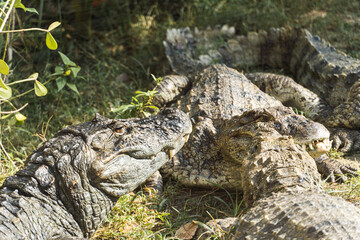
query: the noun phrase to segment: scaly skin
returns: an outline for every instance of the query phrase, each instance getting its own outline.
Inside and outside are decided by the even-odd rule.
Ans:
[[[285,107],[277,100],[261,91],[242,74],[235,70],[222,65],[213,65],[200,72],[197,76],[191,79],[192,86],[190,90],[176,102],[170,105],[178,108],[187,113],[193,122],[193,131],[187,143],[162,170],[165,175],[169,175],[184,184],[191,186],[212,187],[216,184],[228,189],[238,189],[243,190],[243,174],[248,174],[240,170],[244,168],[244,163],[241,159],[234,161],[230,154],[230,150],[225,147],[229,145],[226,137],[222,137],[222,133],[233,130],[238,128],[233,126],[226,127],[229,120],[244,116],[240,122],[248,122],[252,119],[264,119],[269,122],[260,134],[263,138],[268,131],[276,140],[281,136],[287,136],[292,138],[292,143],[304,153],[307,147],[310,152],[310,145],[313,150],[314,155],[320,155],[330,150],[329,133],[323,125],[308,120],[304,117],[296,114],[289,108]],[[245,151],[244,159],[250,148],[245,144],[251,144],[252,139],[256,134],[256,129],[247,129],[243,127],[237,132],[246,136],[239,147],[232,150],[238,153]],[[159,94],[156,98],[166,99],[171,91],[161,92],[166,86],[175,85],[176,77],[172,76],[165,79],[159,89]],[[275,140],[269,140],[271,146],[277,144]],[[311,162],[315,164],[314,160],[306,153]],[[185,82],[181,76],[179,82]],[[250,192],[255,190],[251,188]]]
[[[336,240],[340,239],[355,240],[360,238],[360,209],[338,197],[333,197],[323,193],[317,193],[304,191],[297,193],[280,193],[258,201],[250,211],[240,218],[237,224],[233,238],[237,240],[246,239],[318,239]]]
[[[224,27],[220,29],[208,29],[204,31],[197,31],[191,32],[189,28],[168,30],[167,39],[164,43],[166,49],[166,53],[175,72],[182,74],[192,73],[210,64],[220,62],[241,69],[262,65],[267,65],[273,68],[281,68],[290,73],[301,86],[297,86],[296,82],[292,83],[285,88],[281,84],[289,80],[280,80],[281,76],[274,77],[270,75],[271,79],[278,78],[275,82],[268,80],[269,75],[252,77],[252,81],[258,85],[265,81],[272,82],[268,87],[267,93],[272,95],[273,87],[278,88],[286,93],[297,95],[296,101],[286,103],[299,108],[315,120],[320,122],[329,127],[332,133],[333,147],[342,151],[360,150],[360,112],[358,108],[360,101],[360,61],[349,56],[333,48],[330,44],[316,36],[312,36],[307,30],[299,29],[281,28],[277,29],[273,28],[268,31],[253,32],[245,36],[235,36],[233,30]],[[302,85],[310,90],[301,89]],[[309,93],[314,96],[309,98]]]
[[[89,238],[110,212],[119,197],[133,190],[143,182],[169,160],[169,155],[178,151],[183,145],[185,141],[185,136],[191,132],[191,124],[187,116],[179,110],[167,109],[155,116],[145,119],[113,120],[98,116],[90,122],[69,127],[59,132],[28,157],[25,167],[14,175],[6,179],[0,190],[0,239],[62,239]]]
[[[180,166],[181,172],[189,172],[195,176],[187,181],[202,185],[206,180],[198,181],[202,178],[212,182],[214,173],[223,168],[224,181],[229,181],[233,176],[238,175],[237,185],[244,193],[244,199],[247,206],[251,207],[248,213],[237,220],[233,218],[228,220],[234,224],[235,232],[229,239],[360,239],[360,212],[356,207],[342,199],[329,196],[322,193],[321,182],[317,171],[325,165],[323,160],[324,156],[320,156],[317,164],[304,149],[295,144],[301,137],[292,130],[294,126],[302,126],[306,137],[311,138],[313,132],[305,131],[312,125],[302,119],[289,123],[285,113],[292,114],[279,106],[273,107],[255,99],[260,99],[263,95],[251,90],[248,84],[248,79],[228,70],[221,71],[219,65],[206,66],[218,61],[229,64],[234,63],[257,65],[269,62],[274,67],[282,66],[286,63],[290,63],[289,44],[295,41],[297,36],[293,31],[275,30],[246,37],[239,37],[236,42],[228,42],[225,48],[214,48],[205,55],[200,55],[198,59],[193,57],[197,43],[205,45],[205,50],[215,46],[212,41],[200,41],[192,36],[188,29],[181,30],[171,30],[165,43],[167,55],[174,70],[178,73],[188,75],[192,86],[190,92],[178,101],[177,106],[187,112],[195,124],[194,129],[189,141],[193,145],[185,146],[173,163],[176,166]],[[312,92],[307,90],[303,101],[301,93],[305,90],[289,80],[280,79],[283,83],[288,84],[295,94],[287,93],[282,101],[302,100],[298,104],[313,111],[313,116],[324,118],[323,113],[332,114],[331,106]],[[250,103],[248,111],[235,113],[241,100],[246,105]],[[350,172],[354,170],[340,165],[336,170]],[[218,163],[207,171],[208,162]],[[233,55],[226,47],[237,51],[242,53]],[[222,98],[231,98],[225,104],[221,104]],[[204,31],[204,35],[213,34],[212,30]],[[225,228],[229,230],[229,222],[225,220]],[[314,100],[318,101],[309,106],[306,103]],[[200,76],[195,81],[191,81],[194,76]],[[217,83],[207,79],[217,79]],[[220,150],[220,155],[216,150],[216,145]],[[229,84],[218,84],[223,81]],[[258,102],[262,106],[257,108]],[[338,206],[343,209],[337,211]],[[246,96],[248,92],[252,97]],[[208,94],[208,90],[214,94]]]
[[[360,239],[360,209],[340,198],[327,195],[323,193],[320,180],[313,160],[303,149],[298,149],[291,138],[278,134],[275,129],[271,129],[272,124],[268,117],[268,113],[264,111],[257,114],[256,118],[250,117],[254,114],[245,115],[227,121],[221,132],[224,151],[228,153],[232,160],[242,162],[243,166],[240,170],[245,203],[249,206],[255,201],[252,208],[245,214],[238,219],[234,218],[228,218],[218,222],[217,226],[229,231],[229,225],[233,225],[233,231],[227,239],[323,239]],[[210,235],[202,233],[204,239]],[[251,133],[251,141],[248,140]]]

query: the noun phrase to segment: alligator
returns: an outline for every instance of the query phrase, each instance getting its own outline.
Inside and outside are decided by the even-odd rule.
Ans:
[[[288,73],[292,78],[276,74],[252,73],[245,75],[263,91],[277,98],[285,105],[294,107],[303,112],[311,119],[322,123],[330,130],[334,148],[345,152],[360,149],[360,111],[358,107],[360,100],[360,60],[351,57],[342,52],[337,50],[328,43],[317,36],[312,36],[306,29],[290,28],[272,28],[267,31],[251,32],[244,36],[235,35],[235,28],[226,26],[221,27],[209,28],[203,31],[196,29],[192,31],[188,28],[167,30],[167,38],[164,42],[166,53],[172,68],[177,74],[188,75],[214,63],[223,63],[228,66],[243,70],[253,69],[263,66]]]
[[[7,178],[0,189],[0,239],[4,240],[25,239],[82,239],[89,238],[108,215],[119,197],[135,189],[162,166],[174,154],[182,147],[191,131],[191,123],[188,117],[181,111],[174,109],[165,109],[156,116],[143,119],[110,119],[97,115],[92,121],[68,127],[60,131],[53,137],[28,156],[25,166],[14,175]]]

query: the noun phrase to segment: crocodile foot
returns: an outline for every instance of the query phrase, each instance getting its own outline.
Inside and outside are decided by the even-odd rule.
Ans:
[[[319,157],[315,159],[316,164],[319,172],[325,176],[329,181],[333,182],[338,181],[345,182],[347,179],[346,174],[348,174],[351,176],[358,176],[357,172],[356,174],[357,169],[349,165],[345,164],[342,163],[334,159],[332,159],[325,154],[324,154]]]
[[[149,196],[153,193],[160,195],[162,194],[163,188],[163,179],[159,171],[156,171],[154,174],[147,179],[143,186],[144,191],[145,189],[145,194],[149,195]]]
[[[333,148],[342,152],[345,152],[356,151],[360,150],[360,130],[353,129],[339,128],[335,128],[333,129],[329,129],[331,132],[331,137],[330,137],[333,142],[332,145]]]

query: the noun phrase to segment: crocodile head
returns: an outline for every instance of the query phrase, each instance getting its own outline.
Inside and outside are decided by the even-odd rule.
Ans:
[[[329,134],[325,127],[320,124],[310,121],[300,115],[296,115],[290,108],[281,107],[262,109],[256,109],[248,111],[241,115],[228,120],[224,124],[220,132],[220,147],[223,154],[230,161],[241,163],[240,171],[235,169],[230,176],[235,179],[241,176],[241,182],[246,204],[249,205],[255,200],[277,191],[288,190],[290,191],[302,189],[320,189],[320,177],[314,160],[306,150],[311,150],[311,155],[314,156],[320,155],[330,149]]]
[[[244,149],[245,151],[241,154],[248,154],[249,146],[253,144],[252,140],[258,137],[265,137],[270,136],[274,138],[274,139],[281,136],[289,136],[293,140],[296,147],[306,151],[314,158],[319,156],[329,151],[331,147],[331,142],[329,141],[330,133],[322,124],[306,119],[304,116],[296,114],[289,108],[285,107],[275,107],[277,108],[259,109],[250,110],[240,116],[236,117],[224,124],[224,129],[220,132],[222,133],[221,142],[226,143],[224,146],[226,148],[225,152],[230,152],[230,156],[234,150],[235,157],[239,154],[239,150]]]
[[[31,209],[30,219],[23,215],[21,220],[27,227],[34,217],[39,225],[37,235],[45,237],[40,239],[49,239],[60,234],[75,236],[83,235],[88,238],[92,234],[109,213],[120,195],[130,192],[142,183],[165,163],[182,147],[191,131],[191,122],[185,113],[175,109],[165,109],[156,116],[144,119],[108,119],[97,115],[92,121],[68,127],[60,131],[51,139],[46,142],[29,156],[25,166],[13,176],[6,179],[0,191],[17,198],[24,198],[29,205],[22,205]]]
[[[275,111],[270,110],[269,114],[272,118],[274,129],[282,135],[292,137],[297,147],[301,148],[306,151],[314,158],[318,157],[323,154],[329,152],[331,147],[331,141],[329,140],[330,132],[321,124],[317,122],[312,121],[299,114],[294,114],[291,108],[279,108]]]
[[[156,171],[178,151],[182,147],[191,131],[191,123],[187,116],[179,110],[167,108],[156,116],[143,119],[108,119],[98,115],[90,122],[72,127],[68,129],[82,136],[90,149],[92,161],[89,161],[87,172],[90,183],[97,188],[111,196],[118,197],[131,191],[142,183]]]
[[[62,201],[73,215],[83,231],[85,236],[89,237],[108,214],[119,197],[133,190],[141,184],[161,167],[182,147],[191,131],[191,122],[185,113],[175,109],[166,109],[155,116],[142,119],[107,119],[98,115],[90,122],[71,127],[59,134],[64,135],[68,130],[73,135],[79,135],[84,143],[77,154],[72,154],[72,159],[65,162],[63,157],[57,164],[61,176],[60,189],[64,194],[60,197]],[[91,201],[91,208],[88,207]]]

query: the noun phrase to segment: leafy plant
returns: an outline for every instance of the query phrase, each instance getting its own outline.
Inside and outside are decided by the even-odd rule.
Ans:
[[[61,25],[61,23],[57,21],[51,23],[47,29],[37,28],[33,28],[13,29],[15,25],[15,16],[17,7],[24,10],[24,11],[38,14],[36,10],[32,8],[26,8],[21,2],[21,0],[8,0],[4,2],[0,1],[0,34],[5,34],[5,43],[2,47],[3,51],[2,59],[0,59],[0,120],[8,119],[7,126],[17,125],[18,126],[23,124],[27,117],[19,112],[22,110],[29,104],[26,103],[20,107],[14,106],[19,104],[19,101],[13,101],[33,91],[37,97],[41,97],[47,95],[48,91],[45,85],[56,78],[59,88],[59,82],[63,82],[72,90],[78,94],[78,91],[75,85],[64,78],[66,76],[76,78],[80,68],[65,55],[59,52],[61,59],[64,64],[64,68],[58,67],[46,82],[40,82],[38,73],[34,73],[25,79],[17,80],[9,82],[10,76],[14,76],[9,66],[5,60],[6,55],[9,45],[10,39],[13,33],[17,33],[31,31],[38,31],[45,32],[45,45],[51,50],[55,50],[59,47],[51,32],[52,31]],[[33,82],[33,88],[22,92],[18,90],[13,91],[13,86],[17,84],[22,84],[26,82]],[[0,145],[1,151],[12,165],[16,168],[12,160],[12,158],[6,151],[2,143],[2,130],[0,127]],[[12,60],[11,54],[7,60],[8,61]]]
[[[6,83],[7,77],[10,73],[10,69],[8,65],[5,61],[6,52],[8,47],[9,33],[13,33],[29,31],[41,31],[46,32],[46,38],[45,42],[47,47],[52,50],[57,49],[57,43],[53,36],[52,37],[51,31],[60,26],[61,22],[54,22],[47,28],[49,29],[34,28],[10,30],[11,22],[9,16],[14,12],[16,8],[20,8],[25,11],[38,13],[35,9],[31,8],[26,8],[21,2],[21,0],[9,0],[4,3],[1,3],[0,20],[1,25],[0,28],[0,34],[7,34],[5,43],[3,57],[0,61],[0,109],[1,109],[2,104],[6,103],[14,110],[10,111],[0,111],[2,115],[1,119],[7,118],[13,114],[15,115],[15,119],[21,124],[27,118],[19,112],[28,105],[26,104],[19,108],[16,108],[11,102],[11,101],[24,95],[34,90],[36,95],[40,97],[46,95],[48,91],[47,90],[43,83],[38,80],[39,73],[35,73],[31,74],[28,78],[15,81],[10,83]],[[22,83],[32,81],[34,82],[34,87],[32,90],[13,96],[12,85],[13,85]],[[3,30],[6,26],[8,30]]]
[[[157,78],[152,74],[151,75],[156,83],[155,87],[151,90],[145,91],[147,92],[141,91],[137,91],[135,92],[136,96],[132,96],[132,100],[129,104],[123,105],[117,108],[112,108],[111,111],[117,113],[119,117],[127,118],[132,117],[147,117],[154,113],[156,113],[159,109],[159,108],[153,105],[153,100],[154,96],[158,93],[157,88],[163,79],[161,77]]]
[[[56,82],[58,89],[58,91],[60,91],[66,86],[73,91],[78,94],[79,94],[78,90],[75,84],[69,81],[77,78],[78,74],[81,69],[81,67],[77,65],[66,56],[66,55],[59,51],[60,52],[58,52],[61,58],[64,65],[65,66],[59,66],[55,67],[55,73],[54,75],[59,77],[56,77]]]

